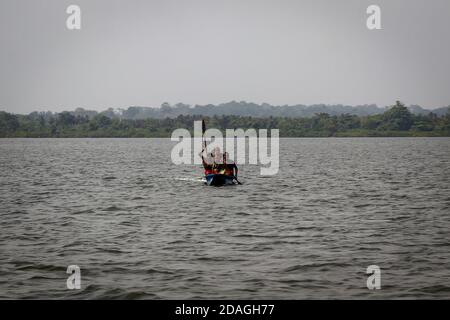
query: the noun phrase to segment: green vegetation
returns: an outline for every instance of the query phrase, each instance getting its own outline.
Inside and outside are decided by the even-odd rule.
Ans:
[[[280,129],[280,137],[376,137],[399,136],[450,136],[450,113],[440,116],[433,113],[416,115],[411,113],[402,103],[398,102],[382,114],[363,116],[345,114],[332,116],[327,113],[318,113],[311,117],[257,117],[228,115],[205,117],[209,128],[228,129],[240,128],[271,129]],[[137,137],[170,137],[172,131],[178,128],[184,128],[193,130],[193,121],[202,119],[202,115],[180,115],[174,118],[158,119],[154,118],[140,119],[130,119],[122,118],[112,112],[96,114],[91,116],[64,112],[55,114],[34,112],[28,115],[17,115],[4,112],[0,112],[0,137]]]

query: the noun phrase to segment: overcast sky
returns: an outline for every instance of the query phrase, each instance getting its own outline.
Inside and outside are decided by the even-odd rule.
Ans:
[[[287,104],[367,104],[390,105],[398,99],[408,104],[418,104],[428,108],[450,105],[450,1],[446,0],[342,0],[176,0],[0,0],[0,110],[24,114],[36,110],[62,111],[81,107],[98,110],[135,105],[158,106],[162,103],[215,104],[233,100],[280,105]],[[82,30],[70,32],[66,27],[66,8],[71,4],[80,5],[82,12]],[[382,30],[368,30],[366,26],[366,8],[371,4],[378,4],[382,11]]]

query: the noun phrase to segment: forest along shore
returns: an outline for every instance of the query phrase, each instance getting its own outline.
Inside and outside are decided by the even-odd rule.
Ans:
[[[259,129],[279,129],[280,137],[403,137],[450,136],[450,109],[444,114],[438,115],[432,112],[424,113],[414,113],[398,101],[394,106],[388,108],[382,113],[367,115],[358,115],[349,113],[334,115],[324,112],[320,112],[308,117],[290,116],[257,116],[227,115],[173,114],[170,106],[166,108],[166,118],[145,118],[132,119],[125,117],[124,113],[116,113],[110,110],[99,113],[93,111],[79,112],[73,112],[65,111],[60,113],[44,112],[36,112],[26,115],[20,115],[0,111],[0,138],[68,138],[101,137],[134,138],[138,137],[161,138],[170,137],[174,129],[185,128],[192,131],[194,121],[204,118],[211,127],[223,130],[239,128],[246,129],[250,128]]]

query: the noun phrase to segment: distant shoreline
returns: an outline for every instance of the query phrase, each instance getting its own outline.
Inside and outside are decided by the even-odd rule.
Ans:
[[[303,135],[299,135],[285,134],[281,129],[278,136],[281,138],[380,138],[423,137],[450,137],[450,131],[376,131],[374,130],[370,131],[360,130],[336,132],[332,134],[325,132],[309,132]],[[57,134],[39,134],[32,132],[15,132],[17,133],[1,134],[0,132],[0,139],[15,138],[27,138],[34,139],[56,138],[60,139],[69,138],[141,138],[171,138],[171,132],[163,135],[157,135],[147,134],[143,132],[133,132],[118,134],[109,134],[106,132],[85,132],[81,133],[77,132],[72,134],[69,132],[65,132]],[[224,135],[225,131],[221,131]],[[193,135],[192,130],[191,133]]]
[[[174,118],[167,117],[163,119],[156,118],[134,119],[124,118],[112,113],[104,113],[92,115],[67,112],[57,113],[32,113],[28,115],[18,115],[0,111],[0,138],[169,138],[176,129],[186,129],[192,133],[194,122],[204,119],[208,127],[220,130],[224,133],[228,129],[234,130],[240,128],[244,130],[278,129],[280,137],[306,138],[329,137],[450,137],[450,109],[446,114],[438,115],[433,113],[423,114],[414,114],[398,100],[395,105],[381,114],[362,116],[349,114],[331,115],[327,113],[317,113],[310,117],[258,117],[231,115],[213,116],[191,115],[179,115]]]
[[[362,135],[349,132],[344,132],[331,136],[312,135],[306,136],[284,136],[280,134],[279,138],[314,138],[318,139],[347,138],[441,138],[450,137],[450,133],[446,132],[442,133],[434,132],[427,133],[409,132],[399,132],[396,134],[384,134],[382,131],[374,134]],[[170,139],[170,136],[107,136],[101,135],[97,136],[93,135],[94,136],[85,135],[87,136],[0,136],[0,139]]]

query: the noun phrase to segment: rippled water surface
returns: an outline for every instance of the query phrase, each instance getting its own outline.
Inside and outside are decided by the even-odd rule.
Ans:
[[[258,166],[242,166],[240,175],[243,185],[218,188],[204,186],[200,180],[202,171],[199,166],[174,166],[169,159],[173,143],[166,139],[0,139],[0,298],[156,298],[184,299],[195,298],[273,298],[278,299],[327,298],[450,298],[450,138],[356,138],[352,139],[280,139],[281,169],[277,176],[260,176]],[[371,291],[366,288],[366,267],[374,264],[381,268],[382,290]],[[66,289],[66,267],[73,264],[81,267],[81,290]]]

